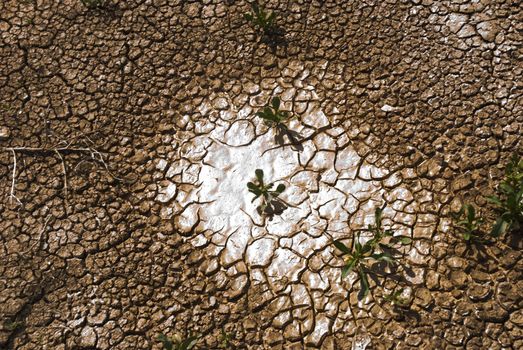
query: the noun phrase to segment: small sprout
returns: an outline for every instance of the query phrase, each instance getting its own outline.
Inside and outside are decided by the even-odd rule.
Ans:
[[[285,127],[284,122],[290,119],[291,115],[289,112],[280,110],[280,106],[281,102],[279,97],[273,97],[270,105],[266,106],[262,111],[256,113],[257,116],[261,118],[270,126]]]
[[[84,6],[90,9],[102,8],[103,7],[108,3],[108,0],[80,0]]]
[[[262,202],[257,208],[257,210],[260,215],[265,214],[271,215],[276,214],[280,214],[286,207],[283,202],[278,198],[281,193],[286,189],[285,185],[281,184],[278,185],[275,190],[272,190],[274,183],[265,184],[264,179],[264,172],[260,169],[256,169],[255,172],[256,182],[248,182],[247,185],[248,190],[256,196],[252,199],[252,203],[260,197],[262,197]]]
[[[360,237],[359,232],[356,236],[350,249],[345,244],[338,240],[333,242],[334,246],[343,253],[343,257],[345,264],[342,269],[341,274],[342,279],[345,279],[351,271],[355,271],[359,275],[360,281],[360,287],[361,291],[359,295],[360,300],[366,297],[369,292],[369,286],[368,275],[369,271],[368,264],[369,261],[383,261],[388,264],[394,264],[394,257],[388,252],[391,247],[382,241],[386,237],[391,237],[390,243],[398,242],[404,245],[412,243],[410,237],[402,236],[397,236],[393,237],[393,231],[382,228],[382,220],[383,208],[377,208],[375,211],[375,221],[374,225],[369,225],[367,231],[371,233],[373,237],[362,245],[360,242]]]
[[[14,331],[24,326],[24,323],[19,321],[9,321],[4,323],[4,328],[9,331]]]
[[[277,29],[275,24],[276,14],[273,12],[268,14],[256,1],[251,5],[252,13],[248,13],[244,14],[244,18],[254,26],[262,30],[264,35],[270,36],[277,32]]]
[[[220,345],[218,346],[222,349],[227,349],[230,345],[231,340],[234,334],[228,333],[223,329],[221,331],[220,341]]]
[[[389,294],[384,295],[383,299],[388,302],[393,306],[395,307],[399,307],[403,308],[407,307],[409,303],[409,299],[405,297],[402,296],[404,290],[402,287],[401,289],[394,291]]]
[[[481,226],[484,222],[483,218],[476,215],[476,211],[474,206],[469,204],[464,204],[458,213],[454,216],[455,220],[454,226],[461,234],[463,239],[467,242],[475,241],[480,242],[484,240],[481,234]]]
[[[500,183],[499,188],[500,196],[490,196],[485,199],[496,205],[499,215],[491,231],[492,237],[497,237],[508,231],[521,229],[523,226],[523,160],[515,153],[506,168],[504,180]]]
[[[188,350],[193,349],[201,337],[198,335],[189,335],[189,338],[183,339],[179,334],[175,334],[172,338],[169,338],[163,334],[160,334],[157,339],[163,343],[164,349],[169,350]]]
[[[289,129],[284,123],[294,117],[290,112],[280,110],[281,101],[279,97],[273,97],[270,104],[266,106],[260,111],[255,114],[260,118],[263,119],[266,124],[270,127],[275,127],[276,129],[275,141],[283,147],[285,135],[289,140],[292,148],[299,151],[303,150],[303,146],[301,145],[301,141],[303,138],[299,133]]]

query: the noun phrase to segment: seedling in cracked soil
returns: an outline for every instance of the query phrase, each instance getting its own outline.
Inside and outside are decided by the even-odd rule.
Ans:
[[[283,123],[291,118],[291,114],[289,112],[280,110],[280,106],[281,102],[279,97],[273,97],[270,105],[266,106],[262,111],[256,113],[256,115],[264,120],[269,126],[286,127]]]
[[[393,236],[394,232],[391,230],[387,230],[382,227],[382,220],[383,208],[377,208],[375,211],[375,225],[369,225],[366,231],[373,237],[362,245],[360,242],[360,232],[357,233],[350,249],[345,244],[338,240],[334,241],[334,246],[343,253],[343,257],[345,264],[342,269],[341,276],[343,280],[348,276],[351,271],[355,271],[359,276],[360,280],[360,292],[358,296],[360,301],[367,296],[369,292],[369,283],[368,276],[370,263],[383,261],[388,264],[394,264],[394,258],[389,252],[393,250],[391,244],[397,242],[405,245],[411,242],[410,237],[402,236]],[[388,243],[383,242],[385,237],[391,237]]]
[[[383,299],[388,302],[394,307],[404,308],[408,306],[409,302],[408,298],[402,296],[404,289],[402,288],[398,290],[396,290],[383,296]]]
[[[277,28],[275,24],[276,16],[275,12],[269,13],[256,2],[251,5],[252,13],[248,13],[244,14],[244,18],[248,21],[254,26],[259,28],[266,35],[272,35],[277,32]]]
[[[183,339],[180,335],[176,334],[171,338],[169,338],[163,334],[160,334],[157,339],[163,343],[163,348],[167,350],[189,350],[194,348],[198,341],[200,337],[199,335],[190,335],[187,339]]]
[[[514,154],[506,168],[506,172],[504,180],[499,184],[499,196],[493,196],[487,197],[487,200],[496,205],[499,216],[494,225],[491,231],[492,236],[497,237],[508,231],[516,231],[523,228],[523,160],[516,154]]]
[[[290,112],[280,110],[280,106],[281,102],[279,97],[273,97],[270,104],[266,106],[263,110],[256,113],[256,116],[264,120],[269,127],[275,127],[276,129],[275,142],[282,146],[285,146],[284,137],[287,136],[293,149],[301,152],[303,148],[300,141],[304,138],[299,133],[289,129],[284,123],[293,117]]]
[[[265,184],[264,179],[264,172],[260,169],[255,169],[256,183],[250,182],[247,183],[248,190],[256,196],[252,199],[252,203],[261,196],[262,202],[257,208],[257,210],[260,215],[265,214],[269,215],[280,214],[286,207],[285,203],[277,197],[286,189],[285,185],[281,184],[278,185],[275,190],[272,190],[274,183]]]
[[[234,334],[226,332],[223,328],[221,331],[220,342],[219,348],[222,349],[227,349],[231,346],[230,344]]]
[[[476,215],[476,211],[474,206],[469,204],[464,204],[458,213],[454,217],[455,221],[454,226],[460,233],[463,239],[467,242],[471,242],[473,241],[480,242],[484,241],[481,231],[481,226],[483,223],[483,218]]]

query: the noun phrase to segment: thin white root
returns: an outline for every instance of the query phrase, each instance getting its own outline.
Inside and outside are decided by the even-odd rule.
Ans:
[[[101,163],[110,176],[117,180],[123,181],[123,179],[116,177],[110,170],[101,152],[91,147],[70,147],[72,142],[68,143],[64,141],[59,143],[60,147],[48,148],[26,147],[12,147],[4,148],[4,150],[12,152],[13,158],[13,166],[11,190],[9,197],[12,204],[15,200],[19,205],[23,205],[19,198],[15,195],[17,160],[16,152],[30,154],[36,153],[45,154],[54,153],[61,159],[64,179],[64,187],[63,187],[65,198],[68,194],[68,181],[66,164],[62,153],[88,153],[95,162]]]
[[[67,178],[67,174],[65,161],[63,157],[59,151],[55,150],[55,152],[61,160],[62,164],[64,179],[64,188],[63,186],[64,192],[64,198],[67,198],[68,191],[68,187],[67,182],[68,184]]]
[[[33,250],[37,245],[41,245],[42,240],[44,232],[45,232],[49,221],[51,217],[51,215],[48,215],[45,220],[43,225],[40,231],[39,236],[37,241],[33,243],[33,244],[29,249],[28,251]]]
[[[17,159],[15,150],[11,149],[11,151],[13,155],[13,165],[12,182],[10,194],[10,198],[11,204],[13,203],[13,199],[17,201],[20,204],[18,205],[22,205],[22,203],[19,199],[15,194],[16,176]]]

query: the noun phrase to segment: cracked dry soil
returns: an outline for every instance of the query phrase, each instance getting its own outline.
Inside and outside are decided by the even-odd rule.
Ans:
[[[219,349],[223,333],[230,335],[230,349],[523,349],[523,262],[520,243],[506,237],[483,250],[467,249],[451,227],[451,215],[465,202],[474,203],[489,219],[494,215],[483,195],[494,193],[510,154],[521,150],[523,124],[523,3],[519,0],[458,0],[266,1],[266,8],[276,12],[278,25],[285,30],[284,41],[269,47],[243,18],[250,5],[244,1],[111,0],[106,8],[88,11],[78,0],[8,0],[0,2],[0,215],[0,349],[161,349],[157,335],[201,333],[198,349]],[[401,250],[402,270],[371,281],[371,294],[359,302],[356,273],[341,281],[342,259],[332,245],[332,239],[352,240],[355,232],[373,222],[373,209],[386,203],[385,225],[414,240]],[[290,205],[281,215],[267,221],[257,214],[246,187],[258,167],[271,179],[288,187],[282,196]],[[281,96],[283,108],[298,116],[288,126],[302,137],[302,150],[275,143],[275,132],[254,115],[274,96]],[[385,294],[402,287],[410,308],[399,312],[384,301]],[[77,148],[85,151],[53,151],[58,148]],[[38,148],[31,152],[13,148]]]

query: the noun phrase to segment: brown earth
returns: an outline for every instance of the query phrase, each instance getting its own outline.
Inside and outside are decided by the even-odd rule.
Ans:
[[[494,216],[483,195],[494,193],[510,154],[521,149],[523,126],[523,2],[516,0],[467,0],[268,1],[266,7],[278,13],[278,24],[285,32],[276,44],[265,42],[242,17],[250,9],[246,1],[111,0],[106,8],[87,10],[79,0],[7,0],[0,3],[0,238],[0,349],[159,349],[158,334],[200,333],[199,349],[219,349],[222,332],[231,335],[230,349],[351,349],[360,337],[372,349],[523,349],[523,263],[520,243],[509,235],[481,251],[468,249],[450,227],[450,214],[464,202],[474,202],[490,220]],[[231,129],[239,110],[249,112],[241,118],[260,125],[253,112],[278,92],[297,116],[321,109],[329,121],[322,127],[309,126],[311,158],[320,153],[342,154],[349,144],[361,160],[354,180],[382,188],[371,200],[354,197],[359,211],[370,201],[384,200],[395,209],[389,221],[415,239],[402,260],[413,272],[403,282],[411,298],[409,311],[394,310],[383,299],[384,290],[394,290],[399,282],[389,276],[372,287],[372,296],[360,303],[355,299],[359,284],[339,281],[340,260],[328,243],[304,253],[285,241],[302,234],[311,241],[318,237],[306,232],[288,232],[288,238],[267,233],[275,243],[272,247],[296,256],[296,266],[289,266],[289,277],[270,277],[271,261],[254,267],[246,253],[257,239],[249,238],[236,257],[230,259],[229,236],[220,241],[216,231],[205,231],[206,220],[197,211],[188,231],[178,220],[189,205],[179,204],[206,180],[198,177],[212,140],[211,131],[219,124]],[[344,176],[336,173],[331,183],[322,164],[299,159],[300,171],[311,171],[316,185],[335,186]],[[361,166],[385,169],[383,174],[362,175]],[[204,198],[194,204],[205,210]],[[176,193],[166,192],[170,184]]]

